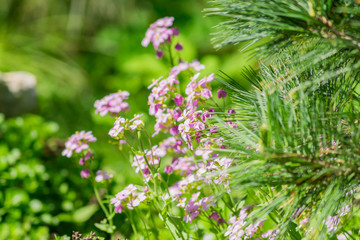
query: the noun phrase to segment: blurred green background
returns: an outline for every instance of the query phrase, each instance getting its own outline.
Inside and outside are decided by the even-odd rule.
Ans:
[[[95,100],[120,89],[129,91],[131,95],[129,101],[131,113],[147,113],[147,87],[153,79],[168,74],[170,66],[164,61],[155,58],[155,53],[152,47],[144,48],[140,44],[149,25],[157,19],[167,16],[175,16],[174,24],[180,31],[179,41],[184,45],[183,59],[189,61],[197,59],[206,66],[205,74],[222,71],[235,78],[240,75],[242,66],[255,64],[254,60],[250,60],[242,53],[231,47],[220,50],[214,49],[210,41],[213,28],[221,20],[214,17],[205,17],[204,9],[211,6],[204,0],[63,0],[59,1],[41,0],[1,0],[0,5],[0,72],[26,71],[35,75],[37,79],[38,108],[35,115],[5,120],[1,114],[0,132],[0,239],[34,239],[49,239],[53,233],[70,235],[73,230],[88,232],[95,229],[93,224],[104,218],[94,203],[89,183],[79,177],[79,169],[75,161],[58,156],[64,140],[77,130],[92,130],[99,141],[93,145],[99,168],[115,173],[115,179],[112,190],[113,195],[127,184],[139,181],[123,153],[113,145],[109,144],[108,130],[112,127],[113,119],[95,115],[93,105]],[[130,228],[128,224],[123,224],[120,229],[126,237]],[[116,221],[122,222],[121,215]]]

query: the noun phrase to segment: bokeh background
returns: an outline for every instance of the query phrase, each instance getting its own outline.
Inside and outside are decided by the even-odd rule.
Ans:
[[[183,45],[182,59],[189,61],[197,59],[206,66],[204,74],[224,72],[235,79],[241,74],[241,67],[250,65],[254,66],[255,62],[233,47],[216,50],[211,42],[214,27],[222,20],[205,14],[204,9],[212,7],[206,0],[64,0],[60,1],[38,0],[0,0],[0,69],[2,73],[17,71],[24,71],[33,74],[36,78],[37,107],[32,113],[10,118],[0,114],[0,239],[50,239],[55,234],[70,235],[73,230],[88,232],[95,230],[94,223],[100,221],[103,217],[92,194],[91,186],[79,176],[79,169],[76,162],[59,156],[65,139],[77,130],[92,130],[98,141],[94,146],[98,167],[115,175],[114,183],[110,186],[112,194],[120,190],[127,184],[140,182],[128,162],[127,155],[123,153],[115,146],[109,143],[107,133],[114,123],[112,118],[95,115],[93,105],[95,100],[120,89],[130,91],[130,110],[135,113],[147,112],[147,87],[152,80],[167,74],[170,66],[164,61],[155,58],[154,50],[150,47],[144,49],[140,44],[149,25],[157,19],[167,16],[175,16],[174,24],[180,31],[179,40]],[[118,215],[116,221],[125,237],[130,235],[130,226]]]

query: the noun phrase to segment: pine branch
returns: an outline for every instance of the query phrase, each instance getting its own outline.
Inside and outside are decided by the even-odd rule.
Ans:
[[[255,220],[273,214],[281,232],[281,239],[325,239],[329,237],[328,230],[324,223],[326,219],[337,214],[338,210],[348,204],[354,206],[358,204],[348,193],[355,191],[359,181],[360,161],[360,130],[359,126],[360,114],[359,88],[360,64],[360,6],[356,1],[310,0],[237,1],[225,0],[217,0],[212,2],[216,8],[208,9],[208,14],[221,16],[227,20],[218,26],[219,31],[214,40],[218,48],[230,44],[237,44],[243,49],[255,48],[261,63],[259,72],[246,69],[240,79],[235,80],[223,73],[220,77],[232,93],[236,114],[230,117],[225,114],[216,123],[221,126],[221,137],[225,139],[228,147],[224,152],[237,159],[236,165],[231,168],[233,179],[231,185],[235,188],[248,191],[255,191],[259,208],[251,215]],[[305,236],[300,236],[295,228],[299,219],[305,216],[310,218],[310,228]],[[252,86],[248,91],[237,84],[238,80],[251,82]],[[235,122],[239,128],[235,129],[228,122]],[[272,196],[269,186],[275,189],[276,195]]]

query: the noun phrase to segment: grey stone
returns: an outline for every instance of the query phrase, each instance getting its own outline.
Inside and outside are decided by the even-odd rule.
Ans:
[[[5,114],[6,117],[13,117],[20,116],[26,113],[31,113],[35,111],[37,107],[36,81],[36,77],[30,73],[24,72],[19,71],[19,72],[0,73],[0,112]]]

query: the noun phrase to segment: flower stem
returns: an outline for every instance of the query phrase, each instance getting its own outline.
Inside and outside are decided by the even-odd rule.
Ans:
[[[110,235],[112,240],[114,235],[113,226],[113,221],[111,216],[103,203],[98,191],[96,184],[93,179],[94,179],[92,176],[92,183],[94,192],[98,202],[106,217],[109,223],[111,230]],[[108,207],[111,209],[111,206]]]

